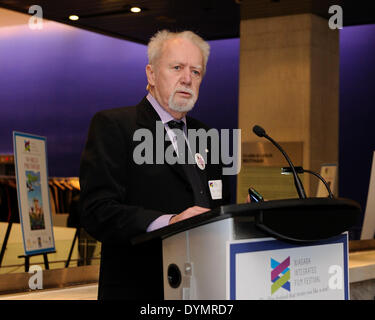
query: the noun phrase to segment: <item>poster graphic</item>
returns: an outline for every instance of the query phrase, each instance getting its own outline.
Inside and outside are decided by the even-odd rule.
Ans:
[[[55,251],[52,218],[50,205],[47,168],[46,149],[46,138],[38,136],[18,132],[14,132],[13,136],[18,198],[21,228],[23,237],[24,250],[26,255]]]
[[[246,240],[236,240],[228,243],[229,271],[227,275],[229,282],[227,297],[232,300],[349,300],[348,259],[348,235],[346,233],[326,240],[309,243],[303,245],[283,242],[272,238],[262,238]]]
[[[45,223],[44,218],[43,205],[41,193],[40,172],[26,171],[26,178],[27,180],[26,185],[28,189],[28,205],[29,211],[28,209],[29,214],[31,230],[45,229]]]

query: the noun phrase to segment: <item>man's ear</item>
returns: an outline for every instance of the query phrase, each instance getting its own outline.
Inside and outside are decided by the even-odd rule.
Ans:
[[[148,64],[146,67],[146,72],[148,83],[149,85],[154,86],[155,84],[155,73],[152,65]]]

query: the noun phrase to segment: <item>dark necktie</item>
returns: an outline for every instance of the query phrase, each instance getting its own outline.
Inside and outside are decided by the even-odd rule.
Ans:
[[[178,150],[179,154],[178,157],[185,156],[184,161],[182,165],[184,171],[189,181],[192,188],[194,194],[195,204],[199,206],[209,208],[209,198],[207,194],[206,189],[205,183],[200,176],[199,170],[194,160],[190,159],[190,165],[188,158],[193,156],[190,151],[183,135],[184,121],[178,121],[172,120],[167,123],[170,129],[172,129],[177,137],[177,141],[183,141],[184,152],[180,152],[183,150]],[[180,148],[181,143],[177,145]],[[180,130],[173,130],[178,128]]]

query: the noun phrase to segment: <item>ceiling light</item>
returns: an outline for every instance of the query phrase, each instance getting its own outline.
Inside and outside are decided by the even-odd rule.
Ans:
[[[75,21],[79,19],[80,18],[76,15],[71,15],[70,14],[69,19]]]
[[[129,10],[134,13],[138,13],[141,12],[141,8],[137,7],[133,7]]]

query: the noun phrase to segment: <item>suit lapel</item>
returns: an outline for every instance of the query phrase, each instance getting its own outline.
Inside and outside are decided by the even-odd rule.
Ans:
[[[151,131],[154,138],[153,141],[153,151],[154,161],[156,161],[156,144],[157,139],[156,121],[161,121],[159,116],[145,96],[142,101],[137,105],[137,125],[141,128],[147,128]],[[164,157],[164,163],[170,167],[180,178],[190,185],[181,165],[177,163],[175,164],[170,164],[166,162]],[[170,141],[166,141],[165,138],[166,131],[163,125],[163,133],[164,149],[163,158],[165,155],[165,150],[173,143]],[[174,155],[177,156],[175,152],[174,151]]]

